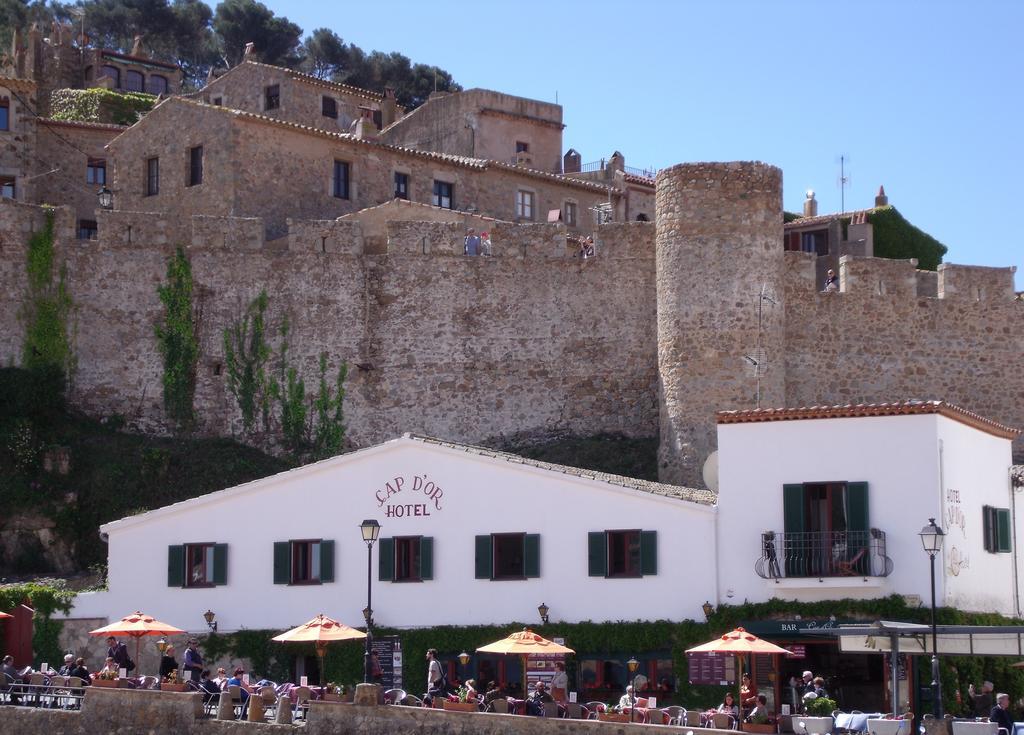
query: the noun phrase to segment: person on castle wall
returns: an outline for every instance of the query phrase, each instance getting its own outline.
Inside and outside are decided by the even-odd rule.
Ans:
[[[481,235],[481,239],[480,246],[482,255],[488,257],[492,256],[492,245],[489,233],[485,231]]]
[[[593,238],[592,236],[588,236],[581,241],[579,254],[581,258],[586,259],[594,257],[596,253]]]
[[[472,228],[468,228],[464,244],[464,254],[468,256],[476,256],[480,254],[481,241],[480,237],[475,234],[475,230]]]
[[[839,281],[834,269],[829,269],[824,283],[823,292],[838,292],[839,288]]]

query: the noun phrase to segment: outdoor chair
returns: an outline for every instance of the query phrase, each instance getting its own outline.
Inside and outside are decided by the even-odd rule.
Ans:
[[[499,698],[492,701],[491,705],[493,712],[501,714],[509,714],[509,705],[507,699]]]
[[[409,694],[402,699],[395,702],[398,704],[403,704],[407,706],[422,707],[423,703],[421,699],[414,695]]]
[[[999,735],[999,728],[997,723],[987,722],[963,721],[954,720],[952,723],[952,729],[953,735]]]
[[[559,715],[559,705],[555,702],[545,702],[543,708],[543,716],[547,718],[557,718]]]
[[[711,717],[711,725],[714,729],[729,730],[735,729],[736,725],[736,718],[730,714],[724,713],[714,713]]]
[[[586,707],[589,713],[589,719],[597,719],[599,713],[606,712],[607,708],[604,703],[596,701],[586,702]]]
[[[899,719],[872,719],[867,719],[867,729],[868,735],[909,735],[910,731],[910,724],[907,720]]]
[[[703,721],[702,713],[698,710],[684,710],[684,722],[679,723],[688,727],[703,727]]]
[[[259,697],[263,700],[265,712],[269,718],[273,719],[276,715],[276,709],[279,699],[273,686],[264,686],[259,689]]]
[[[662,709],[662,711],[669,719],[668,725],[682,725],[686,712],[686,711],[683,707],[676,705],[672,705]]]
[[[311,691],[308,686],[301,686],[292,690],[296,693],[295,706],[295,717],[297,718],[301,715],[305,720],[305,714],[308,710],[309,704],[311,697]]]
[[[668,724],[665,720],[670,719],[661,709],[648,709],[646,714],[647,720],[647,724],[654,725],[661,725]]]
[[[566,712],[566,718],[573,719],[581,719],[583,712],[581,705],[576,702],[568,702],[564,705]]]
[[[384,691],[384,704],[399,704],[404,700],[407,695],[404,689],[395,688]]]

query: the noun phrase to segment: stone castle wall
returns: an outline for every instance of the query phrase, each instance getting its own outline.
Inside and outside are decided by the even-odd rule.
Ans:
[[[777,170],[766,166],[732,168],[717,165],[670,168],[666,189],[659,181],[659,231],[653,223],[623,223],[598,227],[596,259],[573,258],[562,225],[492,223],[493,258],[463,257],[461,223],[398,221],[387,223],[384,236],[364,237],[359,221],[287,221],[287,236],[268,243],[262,219],[206,215],[176,219],[146,212],[99,212],[99,241],[78,241],[70,209],[57,210],[58,256],[66,267],[76,309],[73,327],[78,365],[70,395],[74,404],[95,415],[120,414],[145,431],[168,432],[162,406],[162,368],[152,327],[162,314],[156,291],[176,243],[187,246],[203,315],[196,404],[203,433],[238,433],[240,413],[226,388],[222,332],[264,287],[270,298],[270,336],[287,312],[292,326],[290,356],[311,384],[319,354],[326,351],[332,370],[344,359],[350,367],[345,408],[350,440],[361,447],[410,431],[479,444],[512,434],[617,433],[655,437],[661,419],[663,479],[699,484],[701,462],[714,445],[714,411],[755,406],[756,382],[744,356],[761,345],[767,367],[761,382],[761,406],[790,406],[942,398],[1012,426],[1024,427],[1024,302],[1013,295],[1013,270],[945,265],[936,274],[917,271],[914,263],[847,256],[840,261],[841,292],[819,293],[813,255],[782,252],[781,218],[771,214],[777,194]],[[21,362],[25,242],[44,220],[36,207],[5,201],[0,202],[0,362]],[[764,285],[772,301],[764,303],[758,339],[757,306]]]

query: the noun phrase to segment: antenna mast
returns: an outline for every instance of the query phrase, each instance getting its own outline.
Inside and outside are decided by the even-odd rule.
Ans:
[[[850,177],[846,175],[845,168],[845,163],[848,157],[843,154],[840,157],[840,176],[838,181],[841,191],[841,213],[845,213],[845,190],[850,184]]]
[[[767,283],[763,283],[758,297],[757,312],[757,337],[755,349],[752,354],[743,355],[748,363],[755,379],[756,389],[756,408],[760,409],[761,391],[761,378],[765,371],[767,364],[767,355],[762,343],[764,308],[764,303],[767,302],[771,305],[776,305],[777,301],[769,291]]]

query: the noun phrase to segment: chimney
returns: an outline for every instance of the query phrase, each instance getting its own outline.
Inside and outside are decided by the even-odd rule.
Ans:
[[[362,140],[374,141],[378,140],[378,130],[373,118],[374,111],[371,108],[360,106],[360,116],[352,125],[351,131],[355,138]]]
[[[392,87],[385,87],[383,98],[380,106],[382,122],[382,128],[386,127],[398,119],[398,115],[397,111],[398,107],[395,92]]]
[[[134,35],[133,44],[130,54],[131,56],[141,58],[146,58],[147,56],[142,43],[143,35]]]
[[[563,158],[563,173],[579,173],[581,170],[581,154],[571,147],[565,154]]]
[[[242,60],[242,62],[251,61],[256,61],[255,46],[254,42],[251,41],[245,44]]]
[[[875,198],[875,205],[874,203],[875,208],[888,206],[889,202],[883,186],[880,186],[878,193]]]
[[[607,165],[608,170],[613,171],[623,171],[625,165],[624,156],[618,151],[614,151],[610,158]]]
[[[815,192],[812,190],[807,190],[806,194],[806,198],[803,204],[803,217],[815,217],[818,213],[818,204],[815,198]]]

